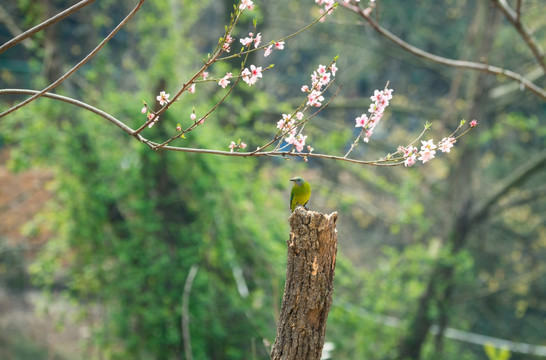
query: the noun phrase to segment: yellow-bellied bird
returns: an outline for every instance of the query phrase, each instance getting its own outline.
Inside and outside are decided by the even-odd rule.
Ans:
[[[311,188],[308,182],[306,182],[303,178],[299,177],[295,177],[289,180],[295,183],[292,188],[290,198],[290,208],[292,213],[297,206],[302,206],[307,209],[305,206],[309,200],[311,193]]]

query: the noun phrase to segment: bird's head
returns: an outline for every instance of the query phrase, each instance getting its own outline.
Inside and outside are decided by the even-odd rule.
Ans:
[[[295,177],[289,180],[292,181],[299,186],[302,186],[305,182],[303,178],[301,177]]]

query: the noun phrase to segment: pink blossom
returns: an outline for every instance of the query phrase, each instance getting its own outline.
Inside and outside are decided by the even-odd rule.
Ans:
[[[335,62],[331,64],[329,68],[333,76],[335,76],[337,71],[340,70],[337,67]]]
[[[323,84],[328,84],[330,81],[330,73],[326,72],[327,73],[322,74],[320,78],[320,83]]]
[[[145,106],[141,109],[141,113],[145,114],[147,111],[147,107]]]
[[[181,124],[177,124],[176,131],[178,132],[182,131]]]
[[[409,167],[413,166],[416,162],[417,158],[417,155],[415,154],[413,154],[409,156],[404,160],[404,165],[405,167]]]
[[[240,41],[243,46],[247,46],[251,43],[253,42],[253,38],[251,37],[247,37],[243,39],[240,39]]]
[[[229,72],[217,83],[223,88],[224,88],[231,82],[227,79],[230,79],[232,76],[232,74],[233,73]]]
[[[295,134],[291,133],[290,134],[286,139],[285,137],[285,141],[289,144],[294,144],[295,140],[296,142]]]
[[[285,42],[283,41],[277,41],[279,42],[275,42],[275,48],[279,50],[283,50],[284,48],[284,46]]]
[[[427,141],[421,141],[422,145],[421,149],[422,151],[429,150],[433,150],[437,148],[438,147],[434,144],[433,139],[431,139]]]
[[[384,95],[387,100],[391,100],[393,96],[392,95],[393,89],[385,89],[383,92]]]
[[[304,116],[305,115],[301,112],[297,112],[296,115],[297,120],[302,120],[302,119]]]
[[[369,98],[375,102],[379,102],[383,97],[383,91],[380,91],[376,89],[375,91],[374,89],[374,95],[373,95]]]
[[[164,92],[166,91],[162,91],[159,93],[161,94],[156,97],[157,101],[159,101],[160,105],[164,106],[163,105],[169,102],[168,99],[170,96],[170,94],[166,93]]]
[[[195,121],[196,117],[196,115],[197,114],[193,113],[190,115],[190,119],[193,121]]]
[[[247,148],[247,144],[243,142],[241,142],[240,147],[240,148],[244,149]]]
[[[196,93],[195,92],[195,84],[193,84],[188,88],[188,92],[192,94]]]
[[[326,67],[323,65],[319,65],[319,67],[317,69],[318,74],[322,75],[326,73],[327,71],[326,72]]]
[[[264,49],[264,57],[267,57],[272,53],[272,49],[273,45],[270,45]]]
[[[402,147],[399,148],[399,151],[402,151],[404,157],[408,157],[408,156],[412,155],[417,152],[417,148],[414,147],[410,145],[406,148]]]
[[[228,34],[226,37],[226,38],[223,45],[223,50],[224,50],[229,53],[230,52],[230,48],[231,44],[233,41],[234,40],[232,36]]]
[[[247,67],[241,73],[243,81],[244,81],[250,86],[254,85],[257,81],[258,78],[262,78],[262,67],[257,67],[254,65],[250,65],[250,71]]]
[[[321,103],[324,99],[324,98],[321,94],[321,92],[316,90],[312,90],[308,95],[308,98],[307,105],[312,106],[319,107],[323,104]]]
[[[293,143],[296,148],[297,151],[300,152],[303,150],[307,136],[303,136],[302,134],[299,134]]]
[[[364,139],[362,140],[367,143],[369,142],[369,140],[373,134],[373,128],[372,128],[368,130],[366,130]]]
[[[148,113],[147,116],[148,121],[149,121],[153,119],[148,125],[149,128],[153,127],[155,123],[157,123],[159,119],[159,117],[152,113]]]
[[[261,78],[262,76],[262,67],[257,67],[253,65],[250,66],[251,72],[253,77]]]
[[[301,88],[301,91],[304,92],[309,92],[309,87],[307,85],[303,85]]]
[[[207,71],[205,71],[201,73],[201,75],[203,78],[203,80],[206,80],[208,78],[209,74]]]
[[[235,142],[233,141],[232,140],[229,146],[228,146],[230,150],[230,152],[233,152],[234,150],[237,146]]]
[[[258,48],[260,44],[262,39],[261,34],[262,33],[258,33],[254,39],[253,40],[255,49],[256,48]]]
[[[367,114],[362,114],[361,116],[356,118],[356,123],[355,127],[364,127],[366,126],[368,122],[368,117],[365,115]]]
[[[254,7],[253,1],[251,0],[242,0],[240,6],[239,4],[239,9],[242,10],[247,9],[251,11]]]
[[[277,128],[282,130],[282,129],[286,127],[289,127],[295,122],[291,121],[290,116],[289,114],[282,114],[282,119],[277,122]]]
[[[439,148],[442,152],[446,153],[445,152],[449,153],[451,149],[456,141],[457,140],[451,137],[447,137],[449,138],[443,138],[439,144]]]
[[[424,163],[428,162],[429,161],[435,157],[434,154],[437,153],[433,150],[429,149],[424,149],[419,152],[420,157],[417,159],[420,160]]]
[[[470,123],[470,127],[472,128],[476,126],[477,126],[478,123],[477,120],[473,119]]]

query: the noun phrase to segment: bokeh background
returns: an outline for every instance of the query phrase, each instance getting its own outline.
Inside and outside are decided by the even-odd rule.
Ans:
[[[478,127],[458,141],[450,153],[411,168],[363,166],[320,159],[238,158],[151,150],[100,117],[70,105],[43,98],[0,120],[0,359],[184,359],[187,351],[182,336],[182,298],[192,266],[195,277],[186,292],[193,359],[265,359],[273,342],[284,282],[291,176],[302,175],[314,188],[309,208],[326,213],[338,211],[338,251],[334,298],[326,333],[330,359],[544,359],[546,355],[546,101],[506,78],[438,65],[409,54],[382,37],[353,13],[340,7],[325,21],[286,41],[285,48],[264,59],[262,51],[251,54],[247,64],[274,65],[252,89],[242,83],[206,123],[172,145],[228,150],[229,141],[241,139],[252,149],[271,138],[282,113],[292,112],[304,98],[300,86],[310,83],[310,72],[339,55],[336,85],[343,85],[335,100],[306,126],[307,141],[319,153],[344,155],[357,134],[353,119],[367,111],[374,89],[394,88],[394,97],[369,144],[361,142],[353,153],[363,159],[374,160],[417,138],[427,120],[433,126],[424,138],[442,139],[464,120],[478,119]],[[54,91],[105,110],[136,129],[146,120],[140,112],[143,99],[152,105],[161,89],[172,94],[195,73],[222,35],[235,2],[216,0],[147,0],[137,14],[96,57]],[[516,71],[545,87],[544,72],[518,33],[490,1],[441,0],[381,0],[372,15],[380,24],[411,44],[447,58],[484,62]],[[137,2],[105,0],[94,3],[0,55],[0,88],[41,89],[62,75],[96,46]],[[236,40],[252,31],[254,18],[265,43],[287,35],[311,23],[319,14],[315,1],[256,1],[257,8],[243,17],[235,32]],[[0,44],[73,4],[68,0],[16,0],[0,3]],[[144,136],[158,142],[169,137],[179,122],[189,124],[192,110],[201,115],[226,93],[214,82],[198,84],[195,94],[184,94]],[[542,48],[546,47],[546,4],[541,0],[521,1],[522,19]],[[216,79],[241,66],[238,59],[213,65],[208,71]],[[0,107],[3,111],[24,97],[0,96]]]

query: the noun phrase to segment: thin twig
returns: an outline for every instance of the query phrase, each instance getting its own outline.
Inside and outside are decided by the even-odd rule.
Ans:
[[[189,314],[189,298],[191,290],[192,285],[198,270],[198,265],[194,263],[191,267],[185,282],[184,290],[182,298],[182,313],[181,324],[186,360],[192,360],[191,338],[189,326],[190,319]]]
[[[539,64],[542,68],[545,74],[546,72],[546,57],[544,51],[534,37],[529,29],[527,29],[521,21],[520,11],[521,1],[518,1],[516,10],[515,12],[505,0],[492,0],[493,4],[504,14],[507,20],[511,23],[521,36],[524,40],[536,59]]]
[[[481,71],[497,75],[501,75],[519,82],[524,87],[528,89],[546,101],[546,91],[518,73],[510,70],[487,64],[468,61],[450,59],[433,54],[411,45],[384,28],[369,17],[364,10],[349,3],[339,3],[349,10],[355,12],[368,22],[378,33],[410,53],[416,56],[444,65],[452,67]]]
[[[205,61],[201,69],[193,75],[189,81],[182,86],[177,92],[171,100],[167,101],[165,105],[158,111],[153,113],[154,114],[131,135],[135,136],[139,135],[147,126],[153,122],[173,104],[196,80],[203,72],[215,62],[220,61],[219,57],[226,51],[222,45],[231,34],[234,28],[237,23],[242,11],[238,11],[227,28],[224,34],[223,41],[218,43],[214,53]],[[173,139],[167,140],[166,143],[167,143],[180,136],[174,136]],[[183,135],[183,133],[178,135]]]
[[[24,32],[17,36],[0,46],[0,54],[15,45],[36,33],[42,30],[48,26],[57,22],[84,7],[94,2],[96,0],[83,0],[78,3],[54,16],[50,18],[38,25]]]
[[[126,18],[121,21],[116,27],[107,37],[103,39],[99,45],[74,67],[54,82],[41,91],[29,98],[15,106],[14,106],[0,114],[0,118],[1,118],[11,113],[28,104],[44,94],[49,91],[53,89],[65,80],[86,63],[114,36],[136,13],[141,7],[145,0],[139,0],[139,2],[133,10],[128,14]]]
[[[193,130],[199,124],[203,121],[224,102],[231,93],[241,78],[241,74],[239,74],[233,84],[228,90],[224,96],[204,115],[200,117],[200,119],[195,120],[194,124],[193,124],[185,130],[173,136],[169,139],[165,141],[161,144],[154,148],[154,150],[159,149],[167,145],[172,141],[182,136],[186,133]],[[245,59],[242,63],[244,68],[246,61],[246,56]]]

